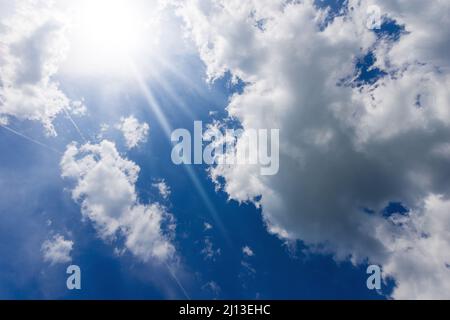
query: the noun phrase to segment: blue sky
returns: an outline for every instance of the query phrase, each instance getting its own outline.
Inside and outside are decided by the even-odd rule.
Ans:
[[[142,170],[137,186],[141,199],[150,201],[158,196],[151,186],[153,180],[163,177],[172,189],[170,208],[177,220],[177,246],[187,273],[185,287],[191,299],[339,299],[344,298],[379,299],[384,297],[367,289],[365,266],[355,267],[348,263],[336,264],[332,257],[302,252],[302,243],[292,250],[274,236],[268,234],[261,219],[260,211],[250,204],[240,204],[228,200],[224,192],[216,192],[206,173],[206,165],[194,168],[218,214],[217,218],[209,211],[198,194],[192,191],[192,183],[184,168],[170,163],[172,143],[168,141],[142,97],[138,96],[124,100],[130,113],[152,124],[150,141],[135,151],[127,153],[127,157],[141,166]],[[9,213],[2,216],[2,243],[8,243],[8,249],[2,250],[2,298],[34,299],[49,298],[78,299],[145,299],[186,298],[168,272],[142,264],[129,254],[119,259],[114,255],[113,248],[99,239],[90,224],[81,222],[79,208],[72,200],[59,173],[59,155],[6,131],[1,131],[1,149],[10,151],[1,156],[2,177],[8,177],[9,192],[2,192],[2,212]],[[182,116],[170,102],[163,105],[164,110],[172,110],[168,116],[175,127],[188,128],[196,120],[210,121],[209,111],[223,112],[229,95],[236,90],[226,77],[211,86],[203,86],[206,98],[187,93],[181,96],[187,105],[197,106],[190,117]],[[70,292],[65,288],[66,264],[50,266],[40,258],[40,245],[50,230],[69,233],[76,244],[72,260],[82,268],[84,289],[79,292]],[[62,117],[57,124],[58,130],[66,134],[51,145],[61,151],[68,140],[80,140],[70,122]],[[38,124],[16,122],[13,127],[18,131],[43,142],[46,138]],[[206,237],[210,238],[215,248],[220,248],[221,253],[214,261],[206,260],[201,252]],[[84,132],[95,132],[99,122],[110,116],[103,111],[97,119],[87,119],[95,125],[79,123]],[[78,89],[90,104],[96,101],[95,87],[78,85]],[[218,294],[204,286],[212,280],[222,288]],[[255,253],[253,257],[245,258],[242,252],[243,246],[250,246]],[[113,134],[121,149],[126,150],[119,134]],[[200,82],[203,70],[191,72]],[[255,274],[242,265],[243,261],[249,263]],[[155,285],[154,272],[163,277]],[[204,223],[212,224],[213,229],[205,231]],[[14,227],[17,223],[24,227],[19,230]],[[215,219],[223,225],[223,233]],[[192,65],[201,63],[193,60]],[[49,219],[53,225],[47,226]]]
[[[129,48],[138,69],[172,131],[181,127],[193,132],[194,121],[237,126],[277,126],[282,131],[280,174],[275,177],[260,177],[233,167],[213,181],[207,164],[187,167],[174,164],[171,159],[172,146],[163,124],[135,78],[122,73],[126,70],[122,55],[98,56],[87,62],[78,51],[70,51],[56,72],[41,61],[59,61],[59,49],[46,35],[33,42],[33,27],[58,39],[52,28],[38,20],[20,35],[7,30],[18,21],[0,15],[0,33],[9,58],[0,61],[4,76],[0,81],[0,299],[371,299],[448,297],[449,258],[446,252],[449,190],[439,176],[448,177],[448,124],[444,118],[448,93],[436,83],[448,81],[446,58],[434,47],[445,35],[426,29],[437,40],[424,43],[415,30],[438,16],[440,2],[418,22],[415,12],[381,1],[307,1],[296,4],[280,1],[280,7],[245,2],[251,15],[214,6],[208,1],[175,3],[179,16],[170,7],[161,13],[162,35],[157,46]],[[151,259],[142,258],[129,242],[134,224],[117,219],[123,225],[109,237],[102,236],[102,223],[85,201],[97,197],[89,188],[78,199],[74,194],[77,184],[84,184],[83,176],[64,176],[62,161],[74,141],[80,158],[82,145],[99,146],[103,141],[113,141],[121,159],[127,159],[140,168],[136,183],[131,183],[136,195],[127,214],[133,214],[134,206],[160,204],[161,213],[174,217],[175,233],[161,231],[156,241],[165,241],[174,251],[163,257],[150,247]],[[131,149],[117,123],[130,116],[150,126],[148,137]],[[42,106],[27,89],[50,91],[48,83],[56,85],[58,90],[70,103],[62,108],[53,100]],[[366,268],[373,263],[384,267],[383,286],[379,291],[368,290]],[[66,268],[73,263],[82,269],[82,291],[69,291],[66,287]],[[381,29],[368,30],[363,17],[369,4],[377,4],[383,14]],[[46,256],[45,243],[55,244],[59,236],[72,246],[60,256]],[[407,93],[430,112],[417,115]],[[171,189],[167,198],[153,184],[162,181]],[[72,107],[79,98],[87,110],[81,115]],[[39,64],[35,72],[20,69],[28,64]],[[23,107],[29,103],[44,113],[37,114]],[[245,29],[250,18],[258,22],[256,28]],[[117,39],[110,40],[104,33],[103,45],[116,44]],[[58,136],[49,135],[48,118]],[[157,227],[163,229],[172,222],[164,219]],[[68,37],[74,47],[83,40]],[[408,56],[407,45],[419,48]],[[18,99],[11,93],[13,88],[24,96]],[[38,10],[47,8],[46,1],[41,1]],[[204,195],[191,177],[196,176]],[[0,8],[8,8],[6,2],[0,1]],[[18,49],[18,61],[12,59]],[[56,109],[56,117],[47,116]],[[247,246],[253,254],[244,254]]]

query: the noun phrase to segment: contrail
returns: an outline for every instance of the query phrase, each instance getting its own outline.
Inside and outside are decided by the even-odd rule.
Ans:
[[[56,153],[60,155],[63,155],[63,153],[43,143],[38,141],[19,132],[2,124],[0,124],[0,128],[1,127],[10,132],[28,141],[45,148]]]
[[[187,299],[187,300],[191,300],[190,296],[189,295],[182,284],[181,283],[173,271],[170,267],[166,261],[165,264],[167,268],[168,269],[170,274],[181,290]]]
[[[64,106],[63,109],[65,113],[69,120],[72,124],[81,138],[84,142],[84,143],[88,143],[88,141],[85,136],[82,132],[78,125],[76,123],[73,119],[69,112],[68,111]]]

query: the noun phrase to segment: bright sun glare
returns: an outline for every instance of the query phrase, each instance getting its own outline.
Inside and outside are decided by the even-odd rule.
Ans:
[[[104,73],[121,72],[128,61],[144,53],[146,46],[152,43],[151,23],[152,19],[151,14],[147,11],[150,6],[143,6],[141,1],[131,0],[85,0],[80,2],[77,8],[73,25],[71,51],[73,68],[79,68],[78,72],[82,71],[93,72],[100,71]]]

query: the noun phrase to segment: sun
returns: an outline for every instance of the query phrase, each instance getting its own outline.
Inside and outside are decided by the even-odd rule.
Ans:
[[[139,35],[143,27],[142,23],[139,19],[137,12],[134,12],[134,8],[128,4],[128,1],[120,0],[90,0],[82,6],[83,14],[80,21],[81,30],[81,35],[89,46],[97,52],[97,54],[114,57],[132,53],[138,49],[139,45]]]
[[[150,51],[154,52],[155,48],[149,49],[153,42],[151,5],[144,5],[141,0],[80,0],[74,9],[73,20],[71,29],[70,50],[69,59],[71,66],[76,72],[117,74],[122,73],[131,59],[137,59],[141,56],[148,55]]]

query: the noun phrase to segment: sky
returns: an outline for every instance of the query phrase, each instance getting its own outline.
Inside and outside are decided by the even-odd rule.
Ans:
[[[277,0],[132,0],[71,1],[67,0],[0,0],[0,299],[449,299],[450,289],[450,140],[450,59],[450,6],[447,0],[314,0],[295,1]],[[202,121],[205,129],[279,130],[279,170],[273,175],[263,175],[259,164],[216,164],[178,165],[173,162],[171,134],[180,127],[194,134],[194,121]],[[382,286],[378,291],[367,288],[367,267],[376,264],[382,269]],[[67,290],[67,269],[71,265],[80,266],[82,290]],[[244,136],[233,143],[231,153],[246,148]]]

